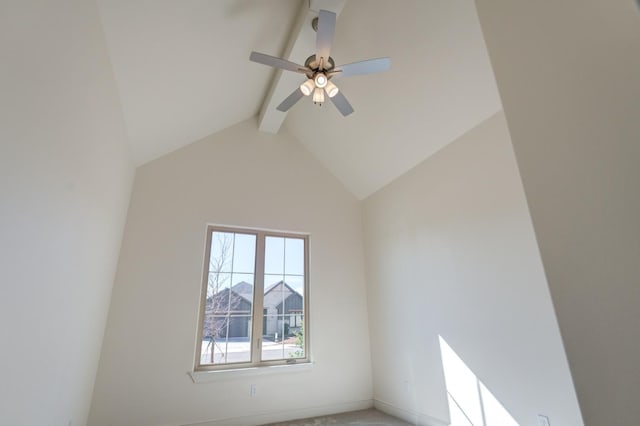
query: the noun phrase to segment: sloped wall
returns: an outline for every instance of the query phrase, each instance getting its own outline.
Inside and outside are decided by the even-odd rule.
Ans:
[[[448,424],[446,393],[437,335],[444,338],[522,426],[537,426],[537,413],[546,414],[554,425],[580,425],[581,420],[520,179],[503,113],[498,113],[366,200],[363,206],[375,399],[380,406],[406,418],[430,424]]]
[[[364,275],[360,204],[287,133],[271,135],[258,132],[255,119],[251,119],[143,166],[137,171],[90,418],[90,425],[141,425],[207,423],[229,425],[283,419],[370,405],[372,393]],[[314,366],[306,371],[254,376],[226,376],[207,383],[193,383],[187,372],[193,369],[206,223],[242,226],[310,233],[310,333]],[[257,386],[257,396],[250,397],[250,384]]]
[[[35,1],[4,1],[0,3],[0,170],[0,394],[0,425],[84,425],[87,418],[134,172],[128,149],[122,114],[96,7],[92,2],[62,0],[57,2]]]
[[[477,0],[477,6],[506,114],[554,304],[585,422],[589,426],[638,424],[640,409],[637,392],[640,385],[640,247],[640,85],[640,13],[637,0],[594,1],[564,0],[552,3],[540,2]]]

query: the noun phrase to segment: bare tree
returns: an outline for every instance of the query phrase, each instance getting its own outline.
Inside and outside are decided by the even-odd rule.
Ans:
[[[212,241],[212,250],[209,262],[208,293],[206,303],[204,331],[205,329],[210,339],[208,348],[211,347],[211,360],[212,364],[214,360],[214,348],[215,346],[225,359],[227,352],[220,347],[219,339],[224,336],[226,341],[228,334],[230,313],[239,302],[237,297],[232,297],[230,285],[229,281],[230,277],[230,263],[232,260],[233,234],[218,232],[214,232],[213,237],[217,239],[216,250],[213,250],[214,245]]]

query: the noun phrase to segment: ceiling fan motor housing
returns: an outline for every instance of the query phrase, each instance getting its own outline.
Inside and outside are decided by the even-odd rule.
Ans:
[[[308,78],[313,78],[316,73],[322,71],[326,73],[332,71],[335,67],[335,63],[333,57],[326,58],[322,58],[322,69],[320,69],[320,61],[316,60],[316,54],[310,56],[306,59],[304,65],[313,73]]]
[[[303,66],[282,58],[275,57],[257,52],[251,52],[250,60],[262,64],[306,75],[307,80],[292,92],[276,109],[285,113],[303,97],[313,94],[313,103],[322,104],[325,93],[343,116],[347,116],[355,111],[344,95],[331,80],[335,76],[341,77],[382,72],[388,70],[390,65],[390,58],[378,58],[341,65],[337,69],[334,61],[330,54],[335,30],[336,14],[326,10],[320,10],[317,18],[312,19],[312,27],[317,32],[316,43],[316,53],[308,57]]]

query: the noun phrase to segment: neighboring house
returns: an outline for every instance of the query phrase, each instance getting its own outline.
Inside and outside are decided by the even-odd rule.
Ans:
[[[246,282],[240,282],[230,288],[226,288],[215,295],[207,298],[205,309],[205,319],[203,334],[205,338],[215,337],[219,338],[232,337],[248,337],[251,330],[251,315],[253,296],[253,286]],[[264,297],[263,335],[275,338],[277,333],[277,337],[288,336],[300,330],[303,324],[303,297],[282,280],[266,289]]]
[[[242,282],[237,284],[230,289],[226,288],[215,295],[207,298],[205,308],[205,318],[203,333],[204,338],[239,337],[248,337],[251,329],[252,299],[253,286],[245,282]]]
[[[288,336],[300,330],[303,324],[303,310],[304,304],[302,296],[282,280],[265,290],[264,298],[263,335],[275,337],[276,332],[280,336]]]

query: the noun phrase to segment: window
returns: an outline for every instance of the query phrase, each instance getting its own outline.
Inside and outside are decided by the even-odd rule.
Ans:
[[[295,363],[308,361],[308,235],[208,226],[207,233],[195,370],[212,370]]]

